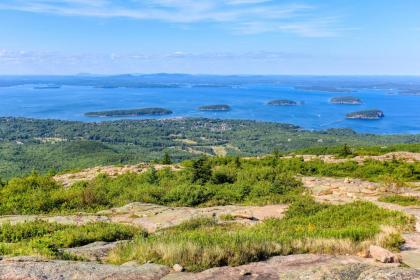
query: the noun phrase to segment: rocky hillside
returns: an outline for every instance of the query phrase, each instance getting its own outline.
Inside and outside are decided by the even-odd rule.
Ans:
[[[331,155],[268,156],[261,158],[205,158],[176,165],[145,164],[99,167],[48,177],[37,175],[10,180],[0,190],[0,279],[267,279],[420,279],[420,214],[419,153],[396,152],[377,156],[339,157]]]

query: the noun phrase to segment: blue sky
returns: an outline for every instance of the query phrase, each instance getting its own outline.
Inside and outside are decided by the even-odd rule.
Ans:
[[[0,74],[62,74],[87,73],[109,74],[126,73],[154,73],[159,72],[205,74],[269,74],[356,75],[420,75],[420,1],[416,0],[318,0],[285,1],[281,0],[0,0]]]

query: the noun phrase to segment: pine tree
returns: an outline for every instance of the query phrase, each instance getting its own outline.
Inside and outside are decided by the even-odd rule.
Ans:
[[[159,178],[157,174],[157,170],[152,166],[149,171],[147,180],[149,184],[154,184],[158,183],[159,179]]]
[[[209,181],[212,175],[212,170],[207,158],[204,156],[199,159],[195,161],[194,162],[192,166],[192,182],[194,183],[198,183],[202,185]]]
[[[340,156],[345,157],[350,156],[348,155],[352,155],[352,152],[350,148],[347,144],[343,144],[345,145],[343,146],[340,152]]]
[[[237,168],[241,168],[241,163],[240,158],[241,157],[237,156],[235,158],[235,167]]]
[[[165,152],[165,153],[162,160],[162,164],[168,165],[172,164],[172,161],[170,156],[168,152]]]

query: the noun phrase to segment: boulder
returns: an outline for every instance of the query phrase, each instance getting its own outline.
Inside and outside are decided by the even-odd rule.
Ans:
[[[399,263],[400,261],[400,257],[397,255],[379,246],[371,245],[369,248],[369,253],[372,258],[380,262],[385,263]]]
[[[175,264],[173,267],[173,270],[176,272],[181,272],[185,269],[179,264]]]

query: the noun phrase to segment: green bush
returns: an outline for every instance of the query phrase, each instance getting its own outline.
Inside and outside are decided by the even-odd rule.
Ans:
[[[14,225],[8,224],[4,224],[0,225],[0,254],[5,255],[23,255],[27,254],[31,255],[38,254],[44,255],[50,257],[63,257],[61,252],[57,249],[62,248],[68,248],[82,246],[97,241],[111,242],[121,240],[128,240],[139,236],[143,237],[147,236],[146,232],[140,229],[129,226],[109,223],[92,223],[80,226],[58,224],[41,221],[33,221]]]

